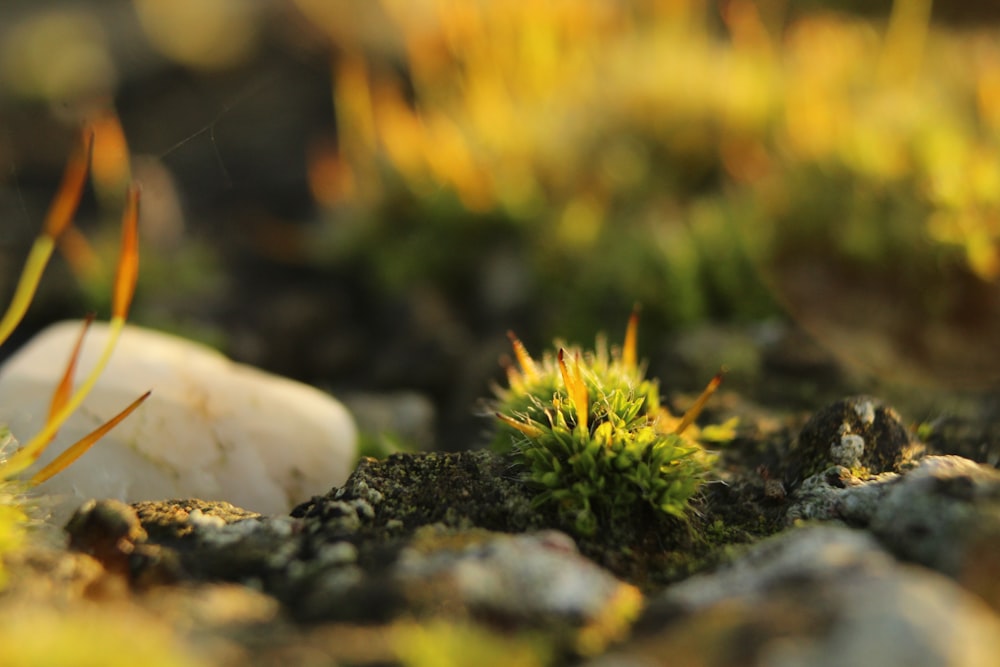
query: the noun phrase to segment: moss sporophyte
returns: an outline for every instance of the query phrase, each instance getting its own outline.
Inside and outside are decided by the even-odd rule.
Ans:
[[[114,282],[110,334],[99,360],[75,390],[73,386],[76,365],[85,332],[93,318],[87,319],[66,365],[62,378],[54,389],[45,423],[39,432],[21,447],[7,429],[0,423],[0,555],[19,544],[27,517],[21,506],[25,490],[48,479],[71,464],[101,437],[131,413],[149,396],[149,392],[139,397],[120,413],[68,448],[47,465],[26,478],[22,477],[52,442],[60,428],[90,392],[107,363],[121,333],[134,292],[138,273],[138,188],[130,187],[123,219],[122,243]],[[35,294],[43,272],[60,238],[70,226],[81,196],[90,161],[93,131],[82,132],[79,143],[68,163],[58,192],[50,208],[41,234],[33,244],[8,309],[0,320],[0,344],[7,340],[23,318]],[[0,561],[0,586],[3,582],[2,559]]]
[[[678,419],[660,404],[657,380],[645,378],[645,367],[637,362],[638,312],[632,312],[622,348],[610,350],[604,337],[597,338],[594,351],[583,351],[575,346],[559,347],[555,355],[547,353],[538,361],[532,358],[516,335],[509,333],[517,363],[507,365],[508,388],[497,387],[495,407],[500,429],[493,446],[510,453],[525,467],[527,480],[538,487],[535,505],[554,504],[563,520],[581,535],[591,536],[602,526],[608,526],[630,517],[644,504],[666,515],[685,519],[691,500],[716,458],[700,444],[693,422],[722,380],[717,374],[687,412]]]

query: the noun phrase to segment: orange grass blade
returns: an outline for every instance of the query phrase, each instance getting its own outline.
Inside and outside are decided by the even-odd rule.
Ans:
[[[705,389],[695,402],[684,414],[681,420],[675,429],[674,433],[680,435],[692,424],[721,383],[723,375],[721,372],[714,376]]]
[[[23,318],[33,298],[45,268],[50,258],[57,240],[70,224],[82,194],[93,137],[92,132],[84,132],[79,145],[69,160],[58,192],[50,208],[41,234],[35,241],[30,251],[10,305],[0,322],[0,345],[7,339]]]
[[[637,342],[639,315],[639,306],[635,305],[629,319],[622,350],[622,364],[626,369],[633,370],[637,367]]]
[[[147,391],[128,406],[122,411],[86,436],[78,441],[68,448],[46,466],[32,476],[30,484],[40,484],[66,468],[87,451],[90,447],[127,417],[136,409],[151,395],[151,391]]]
[[[564,350],[560,347],[557,357],[558,364],[563,380],[576,413],[578,426],[583,429],[587,428],[589,405],[588,391],[581,375],[579,356],[575,361],[572,373],[568,369],[564,359]]]
[[[512,331],[508,331],[507,335],[511,342],[516,357],[521,368],[523,374],[528,381],[535,381],[538,377],[538,372],[534,361],[523,344]]]

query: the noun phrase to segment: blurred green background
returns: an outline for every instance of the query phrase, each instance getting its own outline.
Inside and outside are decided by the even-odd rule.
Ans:
[[[78,220],[82,232],[55,267],[22,335],[54,319],[106,307],[123,189],[130,176],[143,183],[143,269],[132,321],[207,341],[237,358],[340,392],[414,392],[429,398],[439,413],[442,446],[458,447],[474,429],[475,398],[488,393],[511,328],[535,351],[557,336],[587,344],[599,330],[618,341],[633,303],[642,304],[641,348],[668,387],[693,388],[707,380],[706,367],[735,366],[793,326],[853,371],[897,385],[996,389],[1000,359],[1000,9],[980,2],[768,0],[553,0],[529,3],[516,0],[274,0],[5,2],[0,11],[0,288],[5,295],[37,230],[80,122],[98,125],[93,182]],[[679,348],[697,360],[689,377],[675,367]]]

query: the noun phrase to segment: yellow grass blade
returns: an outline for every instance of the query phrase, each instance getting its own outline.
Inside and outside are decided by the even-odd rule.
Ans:
[[[22,320],[33,298],[42,274],[51,256],[54,245],[52,239],[46,236],[40,236],[34,242],[17,286],[12,300],[0,323],[0,345],[6,340]]]
[[[75,443],[64,451],[55,459],[30,478],[30,484],[39,484],[47,480],[70,465],[83,454],[95,443],[128,416],[151,395],[151,391],[147,391],[122,411],[89,434]]]

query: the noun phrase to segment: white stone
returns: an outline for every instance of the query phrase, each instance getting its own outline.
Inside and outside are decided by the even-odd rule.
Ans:
[[[187,497],[228,501],[238,506],[267,514],[285,514],[296,504],[344,482],[357,457],[357,432],[353,419],[341,403],[318,389],[235,362],[208,347],[159,332],[127,325],[110,362],[89,397],[62,430],[39,462],[39,467],[150,389],[154,392],[141,407],[68,468],[38,487],[41,492],[56,497],[58,519],[87,498],[117,498],[127,502]],[[23,444],[42,427],[52,391],[60,377],[82,323],[74,321],[52,325],[21,349],[0,370],[0,423],[6,423]],[[87,336],[77,372],[78,380],[84,378],[104,346],[108,326],[95,322]]]

